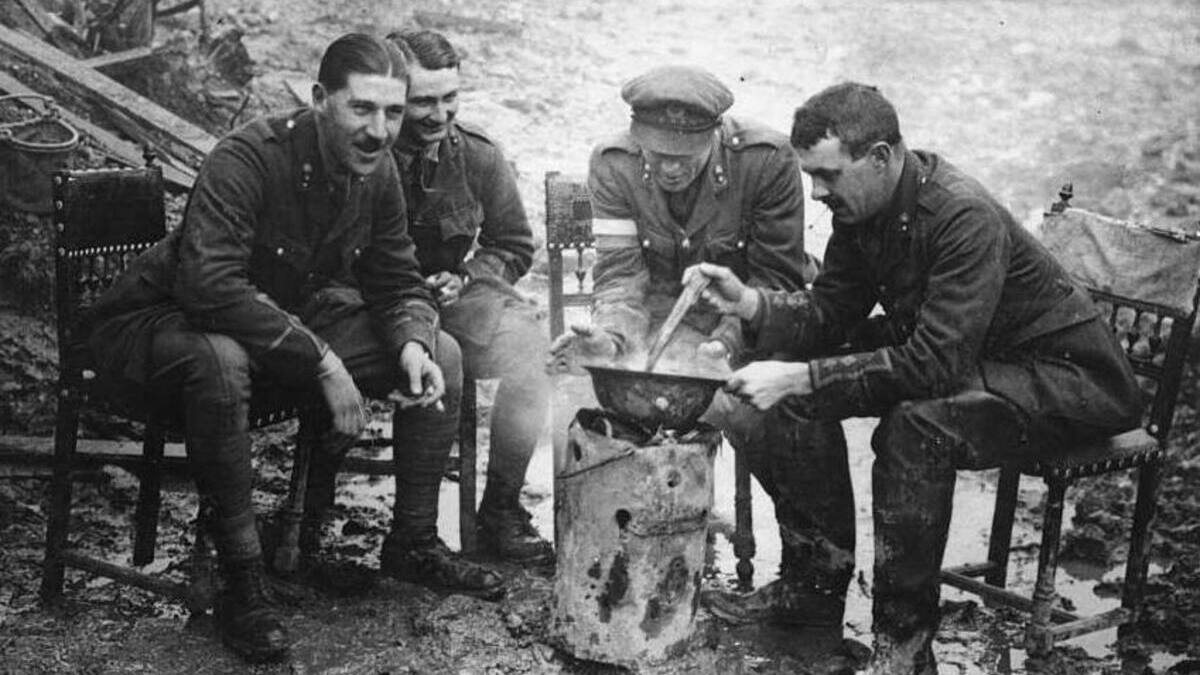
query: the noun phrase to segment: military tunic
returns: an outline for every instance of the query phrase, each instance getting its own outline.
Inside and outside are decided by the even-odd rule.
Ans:
[[[593,197],[598,256],[595,268],[594,323],[612,332],[627,352],[637,351],[653,328],[663,321],[682,291],[681,276],[686,267],[704,261],[726,265],[751,285],[795,292],[813,277],[814,266],[804,251],[803,191],[797,161],[785,136],[756,124],[726,117],[714,134],[718,142],[699,180],[697,201],[687,222],[679,223],[671,216],[665,193],[653,182],[646,158],[627,131],[596,147],[590,160],[589,183]],[[726,344],[734,355],[742,349],[741,328],[735,319],[720,319],[714,312],[694,307],[684,323]]]
[[[1132,371],[1114,340],[1094,342],[1091,330],[1073,328],[1098,320],[1098,309],[1045,248],[977,183],[935,154],[909,151],[893,205],[868,225],[856,226],[835,222],[823,269],[810,292],[791,294],[765,290],[761,311],[752,324],[760,349],[791,348],[810,361],[814,393],[807,399],[813,413],[824,418],[880,415],[901,401],[943,398],[981,381],[986,389],[1014,403],[1033,418],[1076,422],[1112,433],[1135,427],[1140,419],[1139,398]],[[852,353],[836,356],[820,355],[850,340]],[[877,302],[885,314],[863,323]]]
[[[320,315],[323,321],[367,306],[386,345],[398,354],[404,343],[415,340],[430,349],[436,334],[436,303],[419,274],[413,243],[407,232],[403,199],[394,163],[386,160],[370,176],[335,175],[325,166],[319,151],[314,114],[307,109],[254,121],[223,139],[208,157],[190,197],[182,225],[141,256],[92,309],[90,346],[102,368],[134,382],[145,382],[149,375],[149,346],[156,324],[181,318],[194,330],[228,335],[244,346],[256,363],[281,382],[310,382],[328,346],[307,324]]]
[[[444,272],[462,275],[467,283],[458,301],[442,309],[441,317],[445,328],[461,342],[481,348],[490,344],[506,305],[522,306],[526,301],[511,288],[529,270],[533,255],[533,236],[516,183],[515,173],[497,144],[478,127],[456,120],[450,126],[448,136],[430,150],[397,147],[393,151],[402,172],[411,230],[423,276]]]

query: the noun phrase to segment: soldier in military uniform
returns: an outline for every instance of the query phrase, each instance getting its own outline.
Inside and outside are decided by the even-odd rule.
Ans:
[[[731,270],[704,264],[686,273],[706,275],[714,282],[706,293],[715,306],[746,323],[758,349],[790,349],[798,360],[753,362],[734,373],[728,384],[765,411],[785,400],[823,421],[873,415],[882,418],[872,439],[875,557],[873,674],[937,673],[931,644],[939,622],[939,576],[950,520],[956,468],[983,469],[1032,457],[1069,440],[1118,433],[1135,427],[1140,421],[1140,394],[1130,366],[1096,306],[1045,249],[984,188],[936,154],[906,149],[893,106],[873,87],[848,82],[819,92],[796,111],[791,141],[798,151],[802,169],[813,178],[813,196],[830,207],[834,220],[823,269],[808,292],[748,289]],[[828,352],[849,342],[849,353],[829,357]],[[868,317],[877,302],[885,313]]]
[[[396,424],[417,441],[409,454],[397,457],[394,519],[381,556],[382,572],[418,583],[464,586],[469,591],[500,588],[499,576],[476,567],[470,576],[436,536],[437,490],[456,428],[462,359],[454,339],[437,330],[436,299],[422,278],[406,224],[403,196],[389,149],[399,132],[407,93],[405,60],[395,47],[377,38],[352,33],[333,42],[323,56],[311,108],[259,119],[223,138],[201,168],[180,227],[144,254],[93,308],[89,343],[100,369],[135,392],[183,409],[187,454],[202,498],[215,506],[211,525],[224,583],[213,614],[221,641],[249,661],[283,657],[290,643],[282,619],[264,596],[262,552],[252,506],[248,411],[252,380],[261,377],[325,398],[333,434],[355,439],[366,423],[362,395],[401,397]],[[439,467],[430,473],[411,469],[428,465]]]
[[[484,550],[505,559],[527,562],[552,560],[553,546],[538,534],[518,497],[548,411],[549,380],[541,365],[549,343],[540,325],[537,306],[512,287],[529,270],[533,255],[533,235],[518,191],[514,171],[496,143],[482,129],[457,119],[460,78],[460,56],[444,36],[429,30],[399,32],[388,37],[409,56],[411,66],[407,108],[399,140],[393,150],[407,198],[409,221],[423,275],[440,295],[442,327],[459,341],[463,354],[464,378],[500,379],[492,408],[487,480],[479,511],[478,539]]]
[[[552,346],[551,368],[565,369],[574,360],[624,360],[641,369],[646,341],[664,320],[682,290],[683,269],[703,261],[729,266],[749,285],[785,291],[798,291],[812,278],[816,265],[804,252],[803,188],[796,159],[784,135],[752,122],[724,115],[734,95],[711,73],[694,67],[669,66],[653,69],[625,83],[620,95],[633,108],[630,129],[596,146],[589,167],[598,255],[594,270],[594,307],[591,326],[574,326]],[[759,589],[737,608],[740,620],[768,619],[797,624],[840,626],[853,563],[854,529],[844,437],[839,424],[796,419],[785,410],[762,412],[719,391],[704,419],[723,431],[774,501],[784,550],[779,579]],[[723,374],[747,359],[740,322],[698,306],[687,314],[658,369],[704,369]],[[823,465],[806,460],[810,455],[830,459]]]

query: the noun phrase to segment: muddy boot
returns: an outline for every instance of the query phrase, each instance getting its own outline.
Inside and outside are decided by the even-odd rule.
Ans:
[[[932,649],[934,634],[933,629],[919,629],[907,638],[900,639],[878,631],[875,636],[875,647],[869,666],[865,672],[869,675],[937,675],[937,664]]]
[[[504,579],[495,571],[486,566],[465,559],[457,553],[450,550],[440,538],[435,537],[418,541],[393,533],[384,539],[380,559],[380,572],[396,579],[422,585],[438,591],[470,595],[489,600],[499,599],[505,592]]]
[[[501,510],[486,509],[480,511],[477,532],[478,541],[484,553],[497,558],[513,562],[533,564],[544,564],[554,562],[554,550],[552,544],[541,536],[532,524],[532,515],[518,504],[513,508]]]
[[[840,626],[843,621],[845,594],[817,589],[808,584],[779,579],[747,594],[718,590],[704,590],[701,595],[701,603],[712,614],[725,622],[735,625],[742,625],[762,622],[796,626],[825,627]]]
[[[221,564],[224,587],[216,602],[213,613],[215,626],[222,643],[248,662],[257,663],[281,660],[287,653],[290,642],[280,616],[266,601],[264,577],[265,571],[261,558],[231,562]]]
[[[222,586],[213,609],[214,624],[222,642],[246,661],[255,663],[279,660],[286,655],[290,642],[280,616],[268,603],[265,586],[265,570],[253,512],[246,512],[237,516],[221,519],[213,523],[214,539],[218,549]]]

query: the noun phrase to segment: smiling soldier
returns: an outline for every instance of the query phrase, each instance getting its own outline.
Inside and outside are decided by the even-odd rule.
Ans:
[[[663,322],[682,291],[681,274],[690,265],[707,261],[734,268],[738,277],[753,286],[785,291],[801,290],[815,273],[815,263],[804,251],[803,187],[797,160],[784,135],[754,123],[723,115],[733,102],[733,93],[709,72],[692,66],[663,66],[631,79],[620,92],[633,111],[629,129],[596,147],[590,160],[589,185],[592,191],[598,254],[595,270],[595,301],[591,326],[575,326],[552,346],[551,369],[565,369],[576,359],[631,359]],[[854,552],[853,510],[844,438],[840,424],[797,419],[782,408],[764,413],[719,391],[703,419],[722,430],[774,502],[784,549],[779,579],[742,598],[709,593],[711,610],[734,622],[768,621],[839,628]],[[739,321],[696,306],[688,313],[667,350],[664,362],[699,364],[701,368],[725,372],[748,359]]]
[[[409,57],[411,69],[407,106],[399,140],[393,151],[399,168],[407,202],[410,226],[423,274],[440,295],[442,327],[458,340],[463,353],[464,378],[500,380],[492,408],[487,479],[479,510],[478,539],[486,553],[515,562],[545,562],[553,559],[553,546],[537,532],[519,499],[527,470],[548,412],[549,380],[541,366],[549,346],[535,306],[512,287],[529,270],[533,257],[533,236],[516,184],[516,175],[497,143],[477,126],[459,120],[460,56],[442,34],[426,29],[395,33],[388,37]]]
[[[366,424],[362,393],[384,398],[397,389],[409,402],[396,415],[396,427],[425,441],[415,450],[435,456],[430,460],[397,457],[395,515],[385,546],[383,572],[416,582],[439,581],[445,546],[425,535],[436,526],[436,497],[441,474],[412,472],[409,465],[444,464],[456,429],[461,367],[455,340],[436,330],[436,301],[422,278],[406,225],[403,197],[389,149],[400,131],[407,91],[405,60],[392,44],[367,35],[348,34],[331,43],[322,59],[311,108],[256,120],[220,141],[201,169],[179,228],[142,256],[95,307],[90,344],[101,366],[139,391],[182,406],[188,457],[202,498],[216,507],[211,524],[224,583],[214,613],[219,638],[242,657],[254,661],[282,658],[290,644],[281,617],[264,597],[262,553],[251,498],[252,476],[248,414],[252,379],[263,378],[324,396],[334,433],[355,439]],[[475,587],[494,585],[498,578],[475,578]],[[433,404],[447,393],[444,413]]]

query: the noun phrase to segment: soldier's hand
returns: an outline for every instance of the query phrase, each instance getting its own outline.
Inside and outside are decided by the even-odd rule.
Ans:
[[[685,270],[681,281],[687,286],[695,276],[706,276],[710,282],[700,296],[721,313],[734,315],[745,320],[751,320],[758,311],[759,297],[758,292],[748,287],[728,268],[708,263],[700,263]]]
[[[463,278],[456,274],[446,271],[442,271],[430,276],[426,278],[426,282],[432,286],[437,294],[439,302],[444,306],[452,305],[460,296],[465,284]]]
[[[423,346],[416,342],[406,342],[402,348],[400,356],[400,366],[408,381],[407,389],[398,389],[389,394],[389,399],[398,404],[400,409],[434,406],[441,410],[445,410],[441,400],[445,392],[444,378],[440,368],[429,355]]]
[[[788,395],[805,395],[812,392],[812,383],[809,365],[805,362],[755,361],[736,371],[727,381],[724,389],[749,402],[760,410],[768,410]]]
[[[607,363],[615,359],[619,350],[618,344],[612,334],[602,328],[580,325],[572,325],[569,331],[555,339],[550,348],[550,355],[546,369],[551,374],[578,371],[578,362],[582,360]]]
[[[366,412],[360,392],[341,360],[333,351],[329,349],[318,365],[318,379],[322,392],[331,412],[334,432],[347,438],[357,438],[366,425]]]

